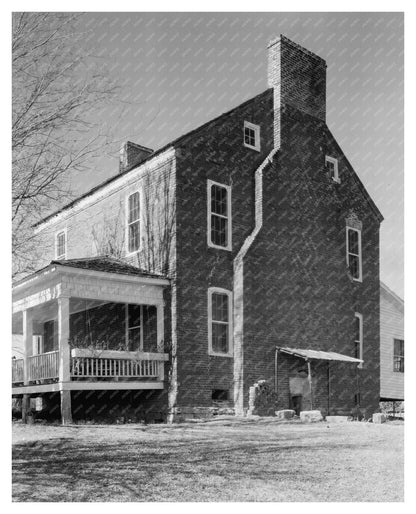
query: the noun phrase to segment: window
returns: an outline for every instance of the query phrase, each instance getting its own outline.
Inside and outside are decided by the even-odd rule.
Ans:
[[[330,176],[335,182],[340,183],[338,168],[338,160],[335,158],[326,155],[325,160],[325,166],[326,168],[329,172]]]
[[[142,305],[127,304],[127,315],[126,313],[127,321],[127,347],[128,351],[136,351],[142,348],[142,332],[143,310]]]
[[[65,230],[58,232],[55,237],[55,258],[58,259],[66,259],[66,228]]]
[[[359,313],[355,313],[355,323],[354,346],[354,354],[355,358],[363,360],[363,316]],[[360,362],[359,367],[363,366]]]
[[[220,389],[213,389],[212,392],[212,400],[215,401],[228,401],[229,399],[229,392],[228,390]]]
[[[255,150],[260,151],[260,127],[249,122],[245,121],[244,124],[244,146]]]
[[[347,265],[353,279],[357,281],[362,281],[362,268],[361,245],[361,231],[358,229],[347,227],[347,239],[346,243],[347,249]]]
[[[140,248],[140,235],[141,230],[140,221],[141,199],[139,191],[128,196],[127,205],[127,252],[132,253],[137,252]]]
[[[394,372],[404,372],[404,340],[394,339],[394,347],[393,364],[393,368]]]
[[[231,300],[232,296],[231,292],[224,289],[216,288],[210,288],[208,291],[208,327],[209,353],[215,355],[231,356],[232,352],[231,337],[232,324],[231,321]]]
[[[216,248],[231,250],[231,187],[208,180],[208,246]]]

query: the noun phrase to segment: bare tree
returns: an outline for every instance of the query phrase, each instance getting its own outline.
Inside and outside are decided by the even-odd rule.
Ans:
[[[92,238],[97,254],[109,256],[119,259],[124,255],[125,249],[125,232],[123,224],[123,213],[120,205],[117,215],[113,217],[111,217],[105,214],[104,216],[102,225],[93,227],[91,233]]]
[[[12,216],[13,232],[12,241],[13,263],[13,275],[31,271],[36,257],[37,239],[30,226],[46,214],[51,207],[68,200],[70,196],[72,175],[86,166],[88,162],[106,142],[105,136],[94,129],[94,110],[112,97],[116,89],[105,76],[83,44],[87,35],[78,33],[75,29],[82,14],[58,13],[13,13],[12,40],[12,75],[13,79],[12,132]]]

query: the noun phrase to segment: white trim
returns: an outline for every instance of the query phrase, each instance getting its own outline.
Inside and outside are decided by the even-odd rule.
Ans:
[[[233,357],[233,344],[232,340],[233,330],[233,307],[232,297],[233,297],[232,291],[217,287],[210,287],[208,290],[208,354],[212,356],[229,357]],[[218,293],[227,295],[228,299],[228,352],[225,353],[213,351],[212,346],[212,296],[214,293]]]
[[[356,231],[358,234],[358,244],[359,272],[359,276],[358,278],[352,277],[354,281],[358,282],[362,282],[362,253],[361,234],[361,230],[347,225],[346,228],[346,259],[348,271],[349,271],[349,255],[357,255],[350,252],[349,253],[348,232],[350,230]]]
[[[142,187],[127,193],[125,197],[125,251],[127,257],[135,255],[142,250],[143,246],[143,194]],[[139,245],[138,249],[131,252],[129,250],[129,228],[130,224],[138,222],[139,222]],[[133,222],[129,223],[129,198],[136,193],[140,194],[139,195],[139,218]]]
[[[255,150],[260,152],[260,126],[249,122],[248,121],[244,121],[243,134],[243,143],[245,147]],[[245,129],[247,128],[253,130],[255,134],[255,144],[254,146],[247,143],[246,144],[245,137]]]
[[[55,233],[55,260],[60,260],[64,259],[64,261],[67,257],[67,249],[68,245],[67,236],[67,227],[64,227],[64,228],[56,232]],[[60,234],[64,234],[65,238],[65,251],[63,255],[58,255],[58,238]]]
[[[120,190],[126,186],[132,185],[138,180],[142,178],[146,173],[155,169],[165,163],[166,161],[175,156],[175,151],[174,147],[170,147],[165,151],[127,173],[123,174],[112,182],[99,188],[98,190],[84,198],[77,200],[73,206],[65,207],[57,213],[51,218],[41,223],[35,227],[34,233],[36,234],[48,227],[69,217],[74,214]]]
[[[231,186],[224,184],[208,179],[207,184],[207,241],[208,247],[224,250],[231,251],[232,249],[232,205]],[[211,239],[211,215],[213,214],[216,216],[223,217],[211,212],[211,190],[213,185],[215,185],[226,189],[227,193],[227,246],[220,246],[213,243]]]
[[[361,313],[355,312],[353,316],[359,319],[359,330],[360,334],[359,335],[360,339],[359,344],[360,342],[359,357],[358,357],[362,362],[363,360],[363,316]],[[362,368],[363,367],[363,363],[361,362],[358,366],[358,368]],[[354,333],[354,345],[356,341],[355,338],[355,331]]]
[[[334,165],[334,175],[332,178],[333,181],[337,183],[340,183],[341,181],[339,176],[338,159],[328,155],[326,155],[325,158],[325,167],[327,162],[329,162]]]

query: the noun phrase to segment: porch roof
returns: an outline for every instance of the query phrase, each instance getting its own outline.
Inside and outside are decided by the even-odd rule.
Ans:
[[[314,359],[315,360],[338,361],[357,363],[362,363],[363,360],[355,358],[349,356],[334,352],[325,351],[309,349],[300,349],[288,348],[276,347],[281,352],[305,359],[306,360]]]
[[[119,260],[107,257],[98,257],[94,258],[52,261],[48,266],[26,277],[13,285],[13,313],[62,297],[72,297],[113,302],[131,303],[155,305],[163,304],[163,289],[169,285],[169,280],[163,276],[151,273]]]

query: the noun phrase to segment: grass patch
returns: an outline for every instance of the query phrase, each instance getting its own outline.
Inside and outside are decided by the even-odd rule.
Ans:
[[[165,425],[77,426],[69,427],[14,424],[13,430],[13,501],[66,501],[70,502],[107,501],[403,501],[403,424],[393,423],[378,425],[366,423],[331,424],[322,423],[310,425],[276,423],[264,420],[256,422],[205,423],[169,426]]]

